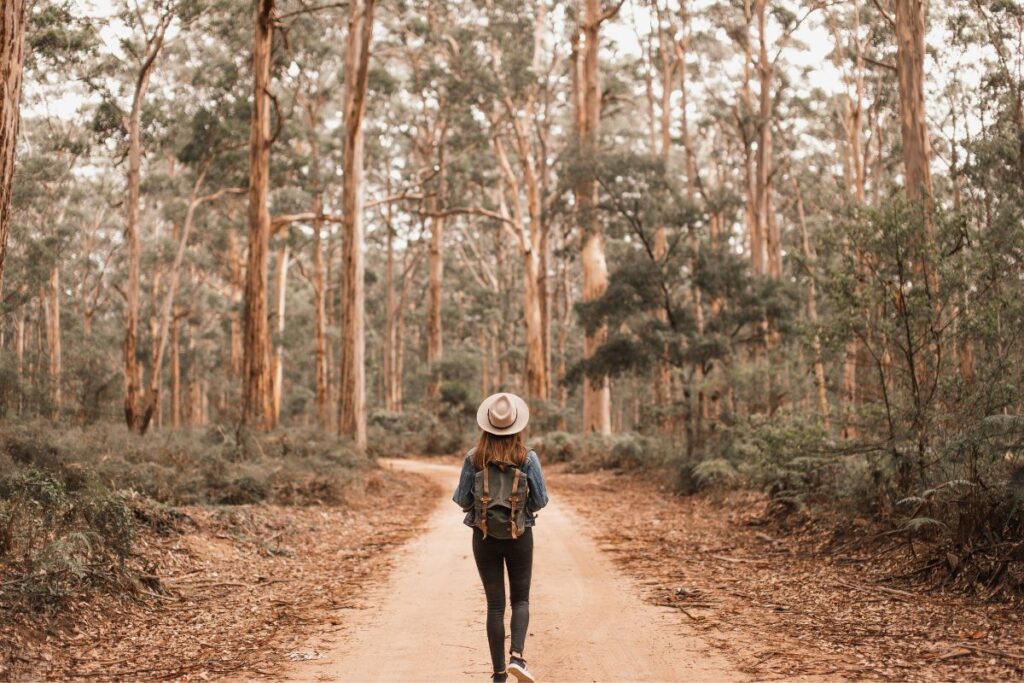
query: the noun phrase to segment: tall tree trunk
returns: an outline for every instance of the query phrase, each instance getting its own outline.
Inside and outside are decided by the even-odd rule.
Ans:
[[[322,221],[316,217],[313,222],[314,235],[312,260],[313,272],[315,331],[314,347],[315,351],[314,361],[316,366],[315,381],[315,399],[317,424],[322,428],[328,428],[330,419],[329,415],[327,354],[326,279],[321,235],[322,229]],[[322,197],[319,192],[314,199],[314,215],[319,216],[322,211]]]
[[[201,172],[195,182],[190,200],[178,239],[174,260],[170,269],[168,285],[160,309],[155,331],[151,373],[143,410],[140,418],[139,433],[145,433],[152,418],[160,416],[160,392],[163,358],[167,345],[173,318],[174,299],[179,286],[180,276],[188,241],[194,225],[195,212],[199,205],[220,196],[223,191],[204,197],[197,196],[205,177],[205,173]]]
[[[598,135],[600,123],[601,97],[599,85],[599,36],[600,24],[611,15],[601,13],[600,0],[585,0],[583,60],[579,83],[582,88],[577,123],[578,133],[586,155],[594,160],[598,151]],[[596,179],[592,176],[581,181],[576,190],[576,198],[583,235],[581,261],[583,275],[582,298],[584,302],[595,300],[603,295],[608,285],[608,272],[605,257],[604,233],[596,217],[598,188]],[[583,431],[609,434],[611,430],[609,379],[605,376],[596,379],[584,378],[583,395]],[[584,338],[584,358],[590,358],[607,339],[607,327],[603,326]]]
[[[49,311],[47,331],[47,337],[49,357],[49,370],[51,385],[51,401],[54,418],[59,417],[62,405],[62,367],[60,277],[59,266],[55,264],[51,269],[49,283]]]
[[[180,355],[180,322],[179,324],[180,314],[176,309],[172,316],[170,334],[169,382],[170,386],[170,416],[171,426],[176,428],[181,426],[181,378]]]
[[[26,342],[26,323],[24,306],[20,306],[16,312],[15,323],[15,351],[16,375],[18,382],[18,392],[16,406],[16,413],[21,416],[24,405],[25,360]]]
[[[231,378],[241,380],[244,362],[242,309],[244,286],[244,262],[239,250],[237,233],[233,230],[228,230],[228,237],[227,257],[228,263],[228,285],[232,307],[229,314],[229,334],[230,338],[228,366]]]
[[[270,347],[267,300],[270,217],[267,203],[269,190],[270,112],[269,88],[275,0],[256,0],[254,24],[255,28],[252,56],[253,82],[253,102],[250,129],[248,209],[249,227],[244,303],[242,422],[267,429],[274,427],[272,376],[270,370]]]
[[[366,435],[364,275],[362,197],[364,135],[363,131],[373,20],[374,0],[353,0],[350,14],[345,59],[346,82],[343,106],[345,129],[343,170],[344,178],[342,199],[345,231],[342,253],[342,288],[343,304],[339,415],[339,433],[352,437],[357,448],[366,448]]]
[[[20,104],[23,67],[25,56],[25,41],[27,0],[5,0],[0,8],[0,93],[0,293],[2,293],[5,256],[10,223],[11,191],[15,165],[15,156],[20,118]]]
[[[753,95],[751,84],[754,61],[752,49],[751,28],[754,17],[754,0],[743,0],[743,73],[740,94],[739,128],[743,144],[744,164],[744,178],[746,186],[745,223],[753,272],[758,275],[766,272],[764,235],[761,231],[761,224],[757,213],[758,199],[756,157],[750,132],[750,120],[754,118]]]
[[[139,431],[143,421],[141,401],[142,369],[138,362],[138,332],[140,305],[140,290],[141,249],[139,233],[142,148],[141,111],[152,70],[163,46],[165,33],[173,16],[169,10],[160,17],[152,34],[147,35],[145,50],[136,77],[131,109],[125,124],[129,138],[127,180],[128,195],[125,237],[128,265],[128,284],[125,295],[125,334],[123,348],[124,370],[124,411],[127,427],[134,431]]]
[[[756,0],[756,9],[758,28],[758,50],[757,68],[759,85],[758,140],[756,163],[757,176],[756,191],[756,216],[758,223],[758,233],[764,242],[766,271],[770,277],[777,279],[781,276],[781,242],[774,214],[772,194],[773,160],[773,137],[772,128],[773,106],[772,89],[774,66],[769,58],[767,46],[766,18],[767,6],[770,0]]]
[[[275,424],[280,423],[281,407],[283,392],[283,357],[284,351],[281,339],[285,329],[286,302],[287,286],[287,276],[289,265],[289,252],[287,242],[279,249],[277,262],[275,299],[276,303],[276,329],[278,338],[274,351],[272,366],[274,378],[273,389],[273,407]]]
[[[494,135],[493,144],[504,178],[512,209],[513,232],[523,259],[523,317],[526,337],[525,388],[528,396],[546,400],[548,387],[544,349],[543,305],[539,286],[541,281],[540,260],[541,243],[544,231],[542,216],[542,199],[526,121],[533,120],[534,100],[532,94],[523,107],[524,116],[512,115],[511,126],[514,132],[517,159],[522,177],[522,187],[504,149],[500,136]],[[505,104],[509,114],[519,110],[509,99]],[[525,192],[527,211],[523,214],[519,196]]]
[[[385,317],[384,352],[384,399],[386,410],[395,411],[395,385],[394,381],[397,339],[396,334],[394,240],[394,227],[389,205],[385,218],[386,240],[385,291]],[[390,179],[387,179],[387,193],[390,194]]]
[[[444,249],[443,245],[446,222],[446,218],[437,214],[444,198],[446,169],[445,146],[447,127],[443,120],[440,126],[438,147],[439,169],[439,189],[437,193],[432,193],[427,202],[428,212],[435,214],[430,218],[431,236],[428,248],[428,305],[427,328],[427,364],[431,366],[441,359],[443,353],[442,308],[444,258]],[[430,367],[431,378],[429,389],[431,396],[437,398],[441,378],[434,376],[437,368]]]
[[[905,186],[907,197],[912,201],[930,198],[932,190],[930,170],[930,148],[927,127],[924,94],[925,21],[924,0],[895,0],[895,29],[897,48],[896,63],[899,87],[903,162],[906,177]]]
[[[812,349],[814,356],[814,370],[817,404],[817,408],[826,432],[831,430],[825,373],[821,345],[820,333],[818,329],[818,317],[816,295],[816,284],[814,268],[815,256],[811,246],[807,228],[805,212],[801,189],[797,180],[793,178],[793,186],[796,194],[798,223],[800,231],[802,252],[807,265],[808,272],[807,277],[807,307],[808,319],[814,330],[812,341]]]

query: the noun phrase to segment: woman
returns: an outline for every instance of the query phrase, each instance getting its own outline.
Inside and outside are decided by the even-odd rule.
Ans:
[[[487,608],[486,628],[493,669],[492,682],[505,683],[510,672],[520,681],[534,682],[522,656],[529,618],[529,599],[533,554],[533,538],[532,533],[537,511],[547,504],[548,498],[538,456],[525,447],[521,433],[529,421],[529,409],[524,400],[514,394],[500,393],[486,398],[478,408],[477,421],[481,431],[477,445],[467,453],[453,499],[466,513],[464,523],[473,528],[473,553],[486,596]],[[507,566],[512,614],[510,660],[506,667],[504,655],[505,570]]]

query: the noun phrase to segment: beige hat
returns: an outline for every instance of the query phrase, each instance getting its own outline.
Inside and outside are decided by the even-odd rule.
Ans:
[[[525,401],[517,395],[509,393],[497,393],[486,398],[479,406],[477,416],[478,425],[482,430],[495,435],[510,435],[520,432],[526,427],[529,420],[529,409]]]

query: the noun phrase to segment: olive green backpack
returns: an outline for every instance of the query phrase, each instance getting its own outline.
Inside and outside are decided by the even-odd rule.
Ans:
[[[485,538],[489,536],[500,539],[517,539],[525,530],[526,516],[525,503],[530,489],[525,476],[519,467],[502,463],[492,463],[475,474],[474,492],[475,520],[476,526],[480,528]]]

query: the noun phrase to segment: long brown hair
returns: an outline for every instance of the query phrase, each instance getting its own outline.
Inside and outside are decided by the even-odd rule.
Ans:
[[[472,462],[475,469],[481,472],[489,463],[506,463],[521,466],[526,462],[527,451],[523,439],[522,432],[508,435],[497,435],[481,430],[480,436],[472,456]]]

